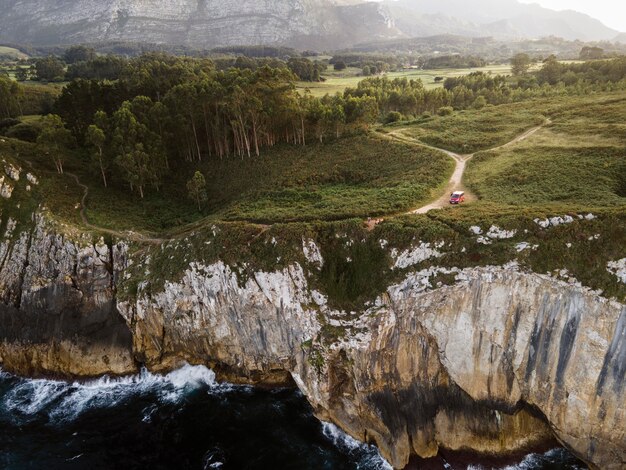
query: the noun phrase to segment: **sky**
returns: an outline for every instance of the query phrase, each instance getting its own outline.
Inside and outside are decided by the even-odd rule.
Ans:
[[[626,0],[518,0],[524,3],[537,3],[545,7],[557,10],[562,10],[569,9],[579,11],[587,14],[602,21],[605,25],[626,33]]]

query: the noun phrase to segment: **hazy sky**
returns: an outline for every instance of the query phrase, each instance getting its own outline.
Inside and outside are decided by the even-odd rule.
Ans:
[[[561,10],[570,9],[586,13],[600,20],[608,26],[621,31],[626,32],[626,1],[622,0],[519,0],[524,3],[537,3],[545,7],[557,10]]]

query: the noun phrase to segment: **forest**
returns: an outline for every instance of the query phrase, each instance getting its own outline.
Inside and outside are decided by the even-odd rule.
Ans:
[[[99,175],[103,186],[124,184],[142,199],[149,190],[158,191],[169,172],[193,166],[194,162],[257,157],[265,150],[280,144],[304,146],[313,141],[320,142],[363,131],[378,122],[409,121],[436,114],[446,115],[458,110],[523,101],[528,99],[622,89],[626,88],[626,58],[567,65],[549,57],[538,72],[521,71],[517,76],[501,76],[475,72],[463,77],[447,78],[442,88],[426,89],[420,80],[390,79],[383,76],[366,78],[354,88],[319,98],[297,91],[295,83],[298,78],[288,66],[231,67],[223,71],[210,59],[177,57],[161,53],[151,53],[131,59],[109,57],[64,57],[74,66],[102,72],[89,78],[75,77],[62,90],[52,106],[52,112],[36,125],[14,120],[22,113],[23,85],[0,76],[0,133],[33,141],[53,161],[58,172],[62,174],[64,160],[71,151],[81,153],[94,173]],[[199,202],[205,175],[199,174],[189,181],[189,190]]]

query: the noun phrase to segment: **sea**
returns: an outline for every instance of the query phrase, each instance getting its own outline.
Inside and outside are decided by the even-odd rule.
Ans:
[[[144,371],[135,376],[120,378],[103,377],[96,380],[77,382],[22,378],[0,371],[0,469],[5,470],[100,470],[145,470],[207,470],[211,469],[298,470],[390,470],[391,466],[380,455],[376,447],[356,441],[331,424],[319,421],[302,394],[292,389],[271,390],[217,383],[214,372],[202,366],[186,366],[165,376]],[[564,449],[556,448],[543,453],[530,454],[496,468],[506,470],[582,470],[587,468]],[[494,467],[479,461],[452,465],[440,458],[435,467],[448,470],[488,470]],[[419,462],[411,468],[421,468]]]

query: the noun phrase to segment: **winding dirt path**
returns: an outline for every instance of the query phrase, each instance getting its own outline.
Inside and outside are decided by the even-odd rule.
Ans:
[[[387,136],[394,139],[417,146],[427,148],[445,153],[457,163],[454,171],[447,184],[444,192],[440,198],[428,204],[408,212],[405,214],[425,214],[434,209],[442,209],[448,207],[450,194],[455,191],[464,191],[466,196],[466,202],[472,202],[479,199],[463,185],[463,178],[467,163],[475,154],[462,155],[448,150],[435,147],[427,144],[415,138],[406,136],[401,129],[390,133]],[[529,138],[551,122],[549,119],[541,125],[528,130],[507,143],[490,149],[482,150],[479,152],[493,151],[506,148],[519,143]],[[375,222],[380,223],[384,219],[379,219]]]
[[[428,148],[445,153],[456,162],[455,170],[449,180],[445,190],[441,197],[433,202],[408,212],[405,214],[425,214],[432,210],[445,208],[449,206],[449,195],[455,191],[464,191],[466,195],[466,202],[471,202],[478,199],[475,195],[466,189],[462,183],[467,163],[475,154],[464,155],[429,145],[415,138],[404,135],[401,129],[381,136],[417,146]],[[80,217],[83,224],[86,228],[110,235],[122,239],[143,243],[159,245],[172,240],[172,238],[154,238],[131,231],[119,231],[95,225],[89,222],[86,212],[86,202],[89,195],[89,187],[81,182],[77,175],[69,172],[64,173],[73,178],[78,186],[83,189],[83,195],[80,202]],[[552,122],[548,119],[544,123],[529,130],[503,145],[482,151],[492,151],[509,147],[529,138],[545,126]],[[384,221],[384,217],[373,220],[369,219],[365,222],[369,230],[373,230],[375,226]],[[268,225],[260,225],[260,233],[255,237],[256,239],[272,227]],[[33,168],[32,162],[25,160],[28,165]]]
[[[110,229],[91,224],[88,219],[86,213],[86,201],[89,195],[89,187],[81,182],[77,175],[66,171],[64,174],[74,179],[77,185],[83,189],[83,195],[80,204],[80,216],[83,224],[89,229],[108,234],[118,238],[142,243],[146,243],[160,245],[170,240],[167,239],[155,238],[148,237],[144,235],[130,231],[123,232]]]

